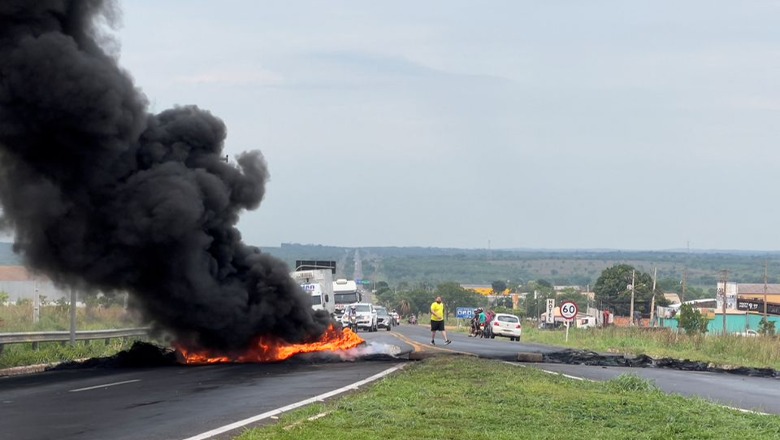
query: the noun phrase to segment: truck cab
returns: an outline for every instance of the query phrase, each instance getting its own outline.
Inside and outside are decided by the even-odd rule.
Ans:
[[[356,280],[338,279],[333,282],[333,291],[335,303],[335,315],[337,319],[342,316],[347,306],[351,304],[360,302],[362,300],[362,296],[359,290],[358,291]]]

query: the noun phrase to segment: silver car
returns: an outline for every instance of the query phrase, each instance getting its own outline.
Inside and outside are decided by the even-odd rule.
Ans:
[[[388,331],[392,330],[393,324],[394,319],[388,312],[385,307],[381,306],[377,306],[375,307],[377,314],[377,327],[386,329]]]

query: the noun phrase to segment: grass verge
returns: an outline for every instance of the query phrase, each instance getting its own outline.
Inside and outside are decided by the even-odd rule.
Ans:
[[[780,438],[780,417],[741,413],[701,400],[665,394],[648,381],[627,374],[609,382],[582,382],[500,362],[462,357],[442,357],[420,362],[361,391],[338,400],[309,406],[282,416],[276,425],[248,430],[240,436],[239,440],[279,439],[314,440],[324,439],[534,439],[720,439],[733,438],[770,439]]]
[[[129,349],[137,339],[133,338],[112,338],[107,344],[104,340],[78,341],[72,346],[68,343],[63,344],[56,342],[40,343],[38,348],[34,349],[28,344],[10,344],[5,346],[0,357],[0,369],[22,366],[55,363],[87,358],[112,356],[120,351]]]

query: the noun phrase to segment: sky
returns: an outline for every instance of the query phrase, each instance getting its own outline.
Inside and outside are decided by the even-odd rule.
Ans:
[[[246,243],[263,247],[287,242],[341,246],[409,246],[466,248],[603,249],[649,250],[686,249],[780,250],[778,187],[780,152],[776,146],[780,101],[780,2],[774,1],[430,1],[272,1],[130,0],[120,2],[119,26],[114,32],[118,60],[149,100],[152,113],[192,103],[223,119],[229,131],[224,151],[231,157],[248,150],[260,150],[267,160],[271,176],[264,201],[257,210],[244,213],[238,225]]]

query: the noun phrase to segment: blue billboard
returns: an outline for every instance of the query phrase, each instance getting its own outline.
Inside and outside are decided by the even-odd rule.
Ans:
[[[456,318],[463,319],[470,319],[474,317],[474,309],[472,308],[462,307],[458,307],[456,310]]]

